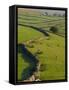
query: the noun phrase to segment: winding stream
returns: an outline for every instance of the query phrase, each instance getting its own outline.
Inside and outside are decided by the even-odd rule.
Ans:
[[[23,58],[24,58],[25,62],[28,62],[29,63],[29,67],[25,68],[22,73],[22,81],[25,80],[29,80],[27,79],[31,78],[31,76],[35,73],[33,72],[38,72],[39,71],[37,67],[38,63],[39,65],[39,60],[37,59],[36,58],[32,53],[28,51],[24,44],[20,44],[19,43],[18,48],[20,48],[19,53],[21,53]],[[35,81],[35,77],[34,75],[34,79]]]

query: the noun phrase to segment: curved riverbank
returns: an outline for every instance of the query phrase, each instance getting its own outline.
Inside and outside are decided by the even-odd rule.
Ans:
[[[22,81],[26,81],[27,80],[32,81],[41,80],[37,77],[39,77],[38,72],[39,74],[40,64],[38,59],[36,59],[36,58],[32,53],[28,51],[24,44],[19,44],[18,47],[19,48],[18,52],[21,53],[23,58],[24,58],[25,62],[29,63],[29,67],[25,68],[22,73]]]

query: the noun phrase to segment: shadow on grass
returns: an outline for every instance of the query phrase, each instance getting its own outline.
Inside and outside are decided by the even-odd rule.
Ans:
[[[26,80],[27,79],[37,70],[36,66],[39,60],[35,59],[37,58],[27,50],[24,44],[18,44],[18,53],[21,53],[22,55],[23,60],[25,60],[25,62],[29,63],[29,67],[28,67],[22,71],[22,76],[21,74],[22,80]]]
[[[46,36],[49,36],[49,33],[45,30],[44,29],[33,26],[29,25],[21,24],[18,25],[22,26],[29,27],[34,29],[42,33]]]

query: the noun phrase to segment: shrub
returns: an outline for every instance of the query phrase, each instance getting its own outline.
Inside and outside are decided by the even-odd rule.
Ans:
[[[45,71],[46,67],[46,64],[41,64],[40,67],[40,71]]]
[[[26,46],[30,48],[33,48],[35,46],[31,44],[27,44]]]
[[[36,52],[36,54],[42,54],[42,52],[39,48]]]
[[[34,40],[30,40],[29,43],[35,43],[37,41]]]
[[[50,29],[51,32],[56,33],[58,32],[58,28],[56,26],[52,26]]]

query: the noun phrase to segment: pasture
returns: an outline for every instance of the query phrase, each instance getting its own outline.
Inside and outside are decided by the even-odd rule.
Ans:
[[[20,10],[19,8],[18,12],[18,78],[19,82],[20,80],[22,81],[23,70],[24,72],[27,67],[27,70],[30,65],[25,59],[22,54],[23,54],[23,53],[19,51],[21,48],[20,49],[19,44],[24,44],[27,50],[38,59],[40,64],[39,77],[40,80],[54,80],[65,79],[65,17],[57,16],[48,16],[44,15],[40,12],[29,10],[31,11],[27,10]],[[52,26],[56,26],[58,27],[58,31],[57,34],[50,32],[50,27]],[[36,28],[33,28],[29,26],[33,26],[41,29],[45,31],[50,35],[48,36],[44,35],[43,33],[36,30]]]

